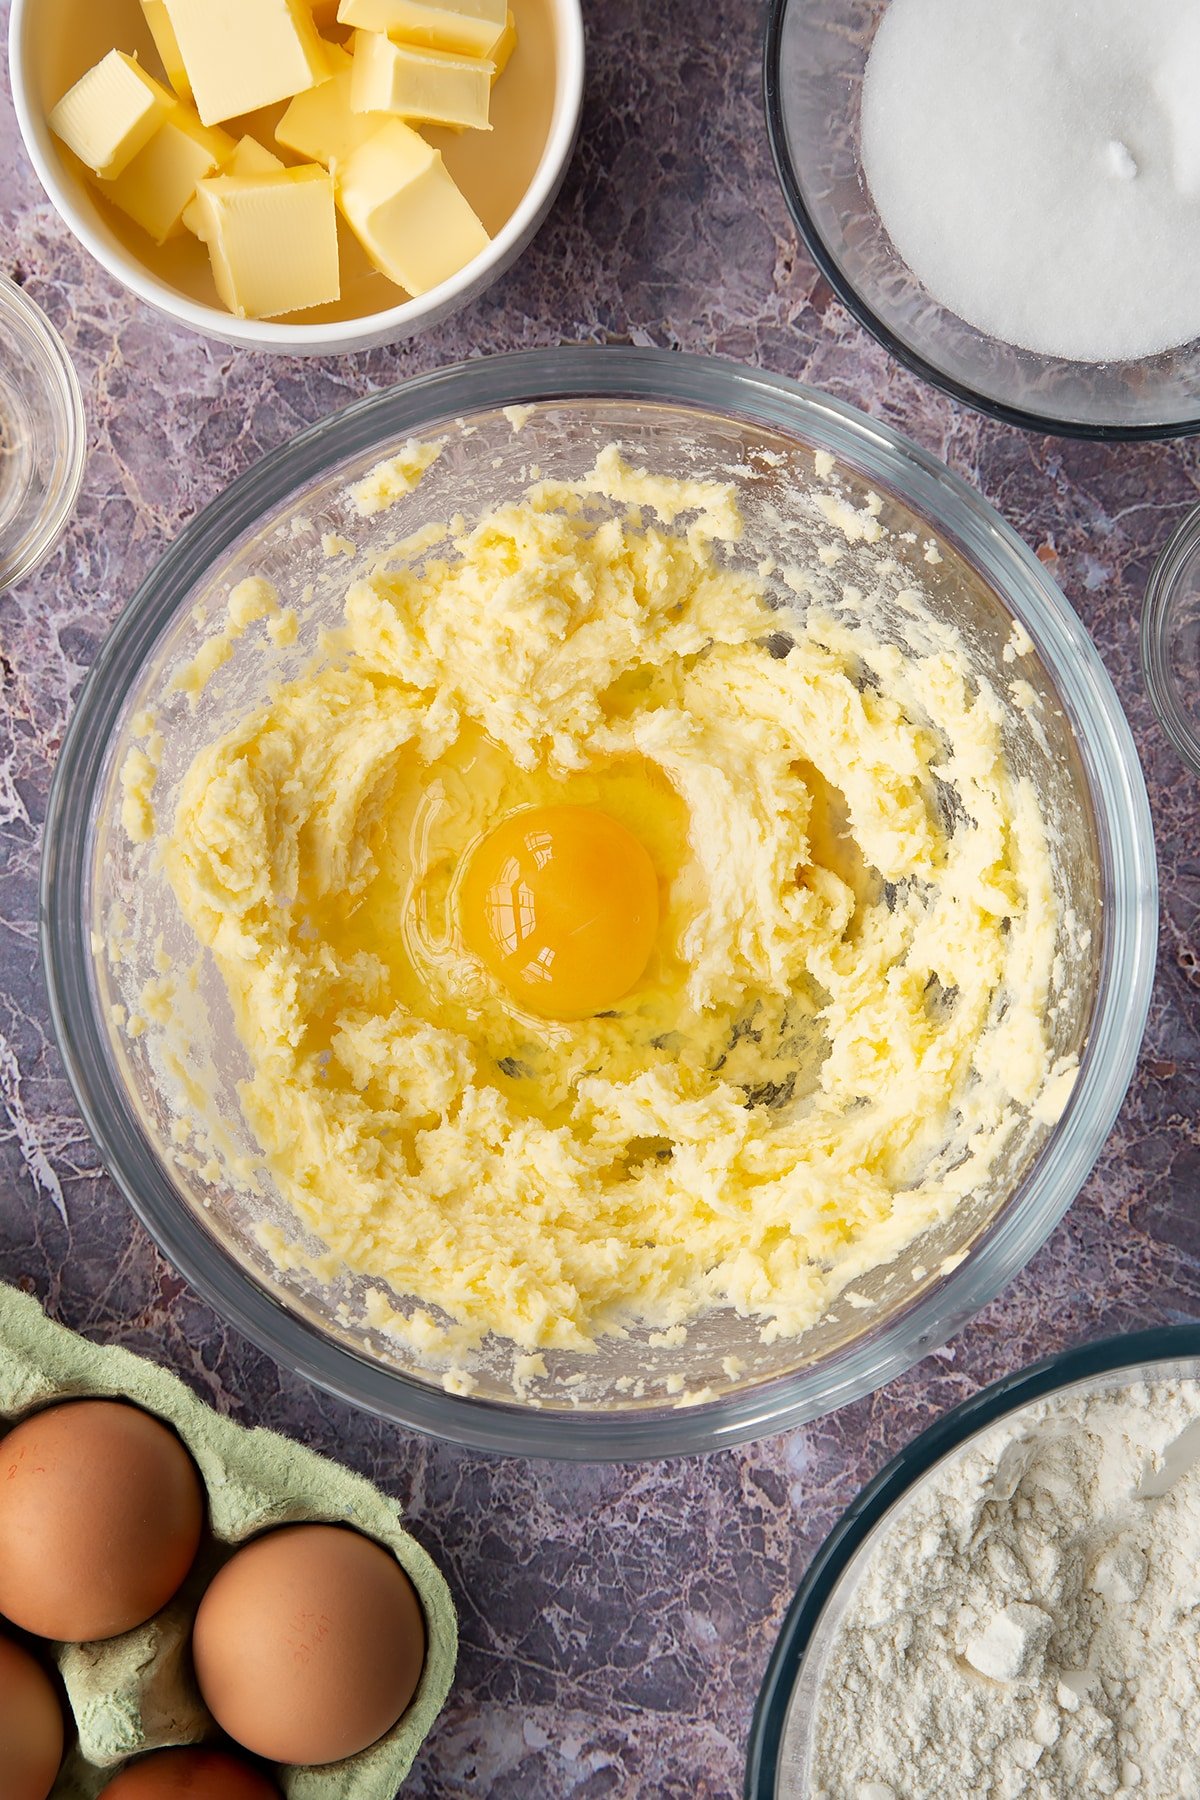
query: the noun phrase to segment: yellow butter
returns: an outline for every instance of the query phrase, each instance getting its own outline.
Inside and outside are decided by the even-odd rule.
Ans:
[[[201,180],[216,173],[231,159],[237,145],[226,132],[203,126],[190,107],[176,100],[168,119],[117,179],[104,184],[103,193],[160,244],[183,231],[183,215]]]
[[[338,12],[339,22],[370,31],[381,32],[403,41],[445,51],[488,57],[505,29],[507,11],[506,0],[341,0]]]
[[[286,99],[328,78],[327,53],[306,0],[164,0],[203,123],[211,125]]]
[[[165,0],[141,0],[142,9],[169,82],[179,98],[190,101],[193,97],[176,36],[166,9]]]
[[[499,39],[490,52],[490,59],[494,66],[493,85],[505,71],[518,42],[515,18],[510,8],[507,12],[505,27]]]
[[[285,166],[281,159],[251,136],[247,134],[239,140],[229,161],[222,166],[222,173],[239,177],[248,177],[282,170]],[[196,236],[203,237],[204,215],[198,195],[194,194],[182,216],[182,224]]]
[[[330,168],[338,168],[387,121],[386,115],[356,113],[352,106],[352,57],[338,46],[330,44],[327,48],[333,72],[331,78],[293,99],[276,128],[276,142],[300,156]]]
[[[229,164],[223,172],[236,176],[245,177],[277,172],[285,167],[283,161],[252,136],[246,135],[239,140]]]
[[[247,176],[223,175],[201,181],[197,191],[204,240],[208,243],[215,282],[223,304],[239,318],[273,317],[337,300],[341,296],[333,178],[326,171],[310,166]]]
[[[488,246],[489,235],[445,168],[441,154],[409,126],[394,118],[350,156],[338,175],[338,197],[342,212],[378,268],[413,297],[426,293],[462,269]]]
[[[383,34],[359,31],[355,39],[351,92],[352,107],[356,113],[387,113],[413,120],[490,130],[489,109],[494,66],[490,60],[432,50],[421,46],[395,43]]]
[[[114,49],[90,70],[62,98],[48,115],[51,128],[91,171],[106,179],[119,175],[144,147],[169,115],[175,98],[130,56]]]
[[[1047,1001],[1064,909],[1032,780],[1009,764],[1006,712],[964,641],[935,616],[889,529],[874,542],[842,494],[808,489],[812,521],[788,533],[786,583],[807,598],[786,620],[791,653],[769,654],[781,617],[747,555],[734,487],[632,468],[610,447],[578,481],[544,480],[468,524],[443,522],[432,498],[416,509],[434,538],[397,545],[348,587],[342,631],[289,683],[247,657],[244,713],[198,753],[156,847],[185,916],[225,981],[250,1070],[238,1093],[277,1190],[314,1257],[329,1251],[393,1296],[410,1294],[468,1342],[504,1335],[523,1351],[591,1344],[641,1318],[669,1344],[693,1317],[727,1305],[778,1335],[797,1335],[930,1227],[934,1261],[960,1203],[971,1213],[1023,1142],[1017,1109],[1065,1104]],[[549,801],[609,810],[642,840],[665,876],[661,963],[613,1014],[554,1029],[532,1026],[461,943],[456,872],[496,821]],[[847,562],[826,584],[817,552],[834,533]],[[821,525],[821,499],[838,500],[848,529]],[[845,576],[853,570],[863,604],[842,610]]]

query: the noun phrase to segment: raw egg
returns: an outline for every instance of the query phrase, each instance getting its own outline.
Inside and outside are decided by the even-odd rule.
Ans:
[[[101,1400],[82,1400],[53,1406],[22,1421],[0,1442],[0,1613],[31,1633],[47,1638],[82,1641],[113,1637],[146,1621],[169,1601],[185,1579],[197,1552],[204,1516],[203,1492],[197,1471],[178,1437],[160,1421],[130,1404]]]
[[[203,1748],[183,1748],[158,1751],[130,1765],[103,1789],[99,1800],[279,1800],[279,1790],[273,1782],[238,1759],[220,1751]]]
[[[425,1626],[416,1592],[392,1554],[348,1528],[315,1524],[282,1528],[250,1542],[220,1570],[201,1602],[193,1638],[195,1670],[202,1697],[221,1728],[239,1744],[273,1762],[323,1765],[360,1752],[386,1733],[404,1713],[418,1685],[425,1657]]]
[[[477,845],[464,872],[459,894],[459,921],[464,942],[516,1001],[542,1017],[564,1020],[583,1018],[611,1008],[639,982],[653,951],[659,920],[659,891],[656,869],[644,845],[616,818],[598,808],[576,804],[531,808],[505,818]]]
[[[63,1756],[64,1738],[62,1709],[49,1676],[26,1650],[9,1640],[0,1637],[0,1790],[5,1800],[46,1800],[54,1785]]]

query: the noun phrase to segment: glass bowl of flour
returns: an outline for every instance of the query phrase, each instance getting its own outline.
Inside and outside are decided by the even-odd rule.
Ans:
[[[1185,1800],[1200,1793],[1194,1747],[1200,1727],[1200,1653],[1193,1624],[1200,1556],[1200,1324],[1148,1330],[1061,1353],[983,1390],[917,1438],[859,1496],[821,1548],[787,1615],[760,1698],[753,1728],[746,1793],[755,1800],[934,1800],[977,1794],[1029,1797],[1137,1795],[1143,1800]]]
[[[1029,0],[772,0],[766,36],[765,91],[769,133],[785,199],[816,263],[845,306],[896,358],[923,378],[983,412],[1032,429],[1092,438],[1159,437],[1193,432],[1200,427],[1200,145],[1189,75],[1200,52],[1200,6],[1193,0],[1072,0],[1050,8]]]

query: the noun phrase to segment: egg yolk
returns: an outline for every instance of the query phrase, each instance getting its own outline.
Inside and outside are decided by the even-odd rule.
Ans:
[[[577,1019],[609,1009],[640,980],[653,950],[659,919],[658,882],[654,864],[641,842],[614,817],[594,807],[564,804],[523,810],[501,821],[478,845],[464,871],[459,896],[459,923],[465,943],[517,1002],[543,1017],[562,1020]]]

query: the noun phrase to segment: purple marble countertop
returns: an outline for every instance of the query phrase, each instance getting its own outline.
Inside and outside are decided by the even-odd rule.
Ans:
[[[999,1374],[1082,1338],[1200,1315],[1200,864],[1197,789],[1154,722],[1139,677],[1136,619],[1153,557],[1199,494],[1197,443],[1105,447],[1033,438],[960,409],[900,369],[844,314],[797,244],[773,176],[760,109],[759,0],[732,0],[716,15],[688,0],[586,0],[590,61],[582,144],[551,219],[522,263],[465,315],[413,344],[328,362],[273,359],[225,348],[172,328],[125,294],[75,245],[39,188],[19,144],[6,78],[0,85],[0,263],[55,319],[83,380],[91,450],[78,516],[40,575],[0,599],[0,1275],[38,1294],[56,1317],[97,1340],[117,1341],[172,1366],[221,1411],[288,1432],[360,1469],[403,1500],[414,1532],[440,1561],[461,1603],[464,1651],[453,1698],[404,1791],[416,1796],[726,1799],[740,1793],[750,1712],[783,1611],[818,1542],[863,1482],[933,1417]],[[734,357],[800,378],[888,420],[973,482],[1038,551],[1095,637],[1131,719],[1150,785],[1163,886],[1159,977],[1140,1069],[1106,1150],[1069,1216],[1023,1275],[947,1347],[871,1398],[803,1430],[709,1458],[634,1467],[581,1468],[483,1460],[386,1426],[310,1389],[223,1327],[164,1262],[101,1170],[53,1046],[37,948],[35,888],[48,781],[76,691],[106,629],[179,527],[263,452],[356,396],[461,356],[563,341],[650,343]]]

